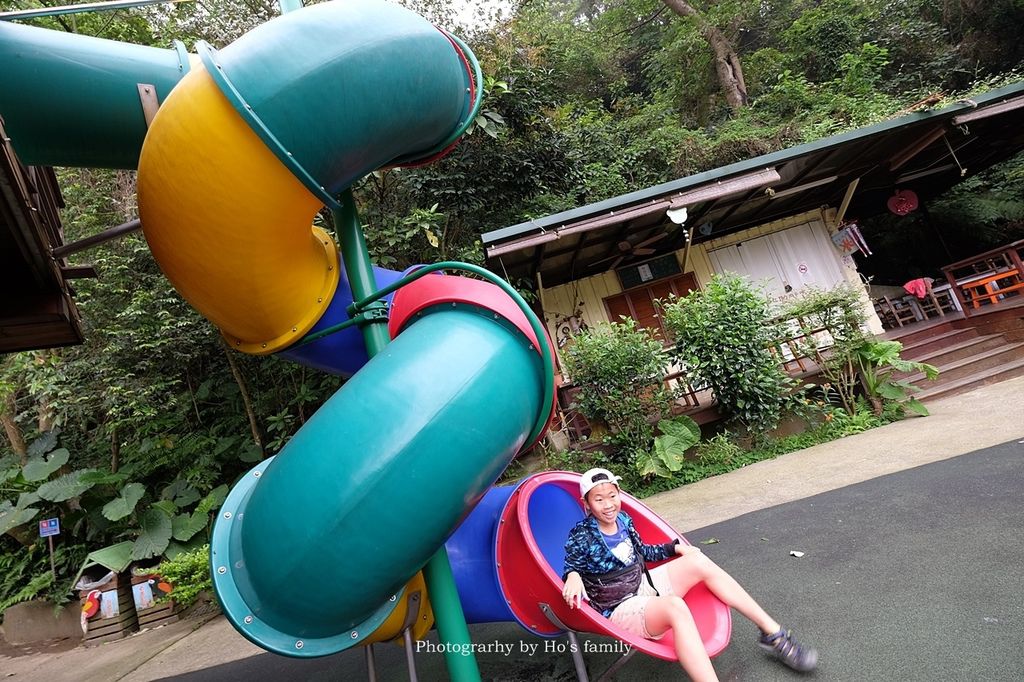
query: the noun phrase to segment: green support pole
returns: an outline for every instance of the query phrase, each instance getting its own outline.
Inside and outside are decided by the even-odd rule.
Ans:
[[[341,254],[354,299],[358,300],[377,291],[376,281],[361,225],[351,190],[347,188],[340,197],[341,209],[332,212],[340,245]],[[370,359],[382,350],[389,342],[386,315],[369,319],[361,327]]]
[[[423,568],[440,641],[449,644],[444,651],[451,681],[460,682],[480,682],[481,678],[475,655],[463,655],[463,651],[472,651],[469,633],[446,550],[443,543]],[[367,247],[351,190],[347,188],[340,197],[341,209],[332,212],[340,244],[342,258],[350,284],[354,300],[358,301],[376,292],[376,283]],[[368,318],[361,328],[370,358],[382,351],[389,341],[386,316]]]

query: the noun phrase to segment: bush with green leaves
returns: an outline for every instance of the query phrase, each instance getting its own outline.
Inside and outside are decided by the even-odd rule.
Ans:
[[[662,318],[675,343],[674,352],[679,361],[685,366],[691,383],[710,386],[723,416],[744,426],[753,438],[760,438],[777,426],[788,400],[793,384],[769,349],[777,338],[767,298],[745,279],[730,273],[714,276],[702,290],[695,291],[682,298],[674,298],[662,302]]]
[[[854,357],[856,350],[868,340],[862,291],[845,283],[828,290],[808,288],[786,304],[779,312],[778,318],[789,334],[800,334],[803,338],[795,345],[802,354],[813,360],[846,411],[854,415],[858,380]]]
[[[204,545],[195,549],[177,554],[174,558],[163,561],[158,565],[156,572],[166,581],[172,585],[172,591],[159,600],[173,599],[180,606],[186,607],[195,602],[201,592],[213,590],[210,570],[209,545]]]
[[[652,420],[668,409],[672,397],[663,384],[666,359],[661,342],[654,338],[648,330],[638,326],[634,320],[626,319],[581,332],[564,353],[566,370],[573,383],[580,388],[577,400],[580,411],[590,419],[604,421],[612,429],[608,440],[616,449],[614,461],[625,464],[630,463],[641,453],[649,453],[654,437]]]
[[[831,398],[833,390],[849,416],[856,417],[858,413],[858,395],[862,393],[870,403],[873,416],[881,418],[888,404],[897,406],[901,414],[907,411],[923,416],[928,414],[927,408],[910,394],[918,388],[905,379],[898,378],[896,373],[922,373],[928,381],[937,378],[938,370],[931,365],[901,358],[902,346],[899,342],[873,339],[867,331],[862,291],[850,285],[842,285],[827,291],[811,289],[792,301],[781,311],[780,318],[798,327],[803,336],[799,349],[813,359],[828,382],[825,386],[825,398]],[[828,333],[817,332],[824,328]]]

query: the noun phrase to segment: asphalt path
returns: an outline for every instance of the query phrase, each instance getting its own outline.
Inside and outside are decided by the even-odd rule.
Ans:
[[[802,679],[854,681],[1020,681],[1024,673],[1024,443],[1014,441],[744,515],[686,534],[703,551],[736,577],[771,614],[820,651],[819,670],[803,677],[768,659],[755,644],[757,628],[734,613],[732,643],[714,662],[721,680],[768,681]],[[506,682],[575,680],[570,655],[554,650],[567,645],[566,640],[541,640],[510,624],[471,626],[473,641],[488,650],[476,655],[484,679]],[[223,680],[355,681],[368,679],[364,652],[360,649],[321,659],[299,660],[264,654],[165,679],[192,682]],[[676,665],[638,655],[614,678],[624,682],[687,679]],[[375,646],[377,680],[409,680],[403,650],[395,646]],[[420,681],[447,680],[444,658],[431,637],[416,656]],[[593,678],[608,667],[619,655],[612,640],[594,636],[580,639],[587,648],[608,650],[585,654]]]

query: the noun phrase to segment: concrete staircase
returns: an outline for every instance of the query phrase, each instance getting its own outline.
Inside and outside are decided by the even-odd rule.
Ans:
[[[904,346],[902,355],[905,359],[928,363],[937,367],[941,373],[935,381],[928,381],[923,372],[899,375],[922,389],[915,397],[924,401],[965,392],[980,386],[1024,375],[1024,323],[1000,324],[995,331],[990,331],[991,326],[973,318],[965,319],[959,315],[954,318],[940,319],[905,327],[887,332],[883,338],[900,341]]]

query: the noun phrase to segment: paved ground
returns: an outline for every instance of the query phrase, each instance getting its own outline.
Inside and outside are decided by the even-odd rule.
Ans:
[[[1019,680],[1024,669],[1024,533],[1024,511],[1019,498],[1024,486],[1024,379],[1016,379],[932,404],[933,417],[906,421],[767,462],[648,499],[648,503],[696,542],[716,538],[703,550],[736,576],[773,613],[820,649],[823,663],[814,680]],[[17,680],[124,680],[351,680],[366,679],[366,666],[361,649],[318,660],[292,660],[265,653],[239,637],[221,617],[205,623],[186,621],[101,647],[12,657],[0,653],[0,676]],[[569,655],[544,651],[545,643],[506,623],[471,628],[476,643],[498,642],[512,651],[478,656],[483,677],[495,680],[574,680]],[[732,644],[714,663],[723,680],[792,680],[798,678],[766,659],[754,645],[754,626],[735,618]],[[684,679],[674,665],[639,656],[618,675],[618,680]],[[376,647],[378,680],[408,680],[401,648]],[[443,655],[423,651],[416,657],[421,680],[446,680]],[[615,660],[616,653],[587,653],[593,675]],[[590,646],[611,646],[612,641],[596,637],[582,640]],[[791,549],[806,552],[802,559],[789,556]],[[553,648],[565,640],[548,640]]]

